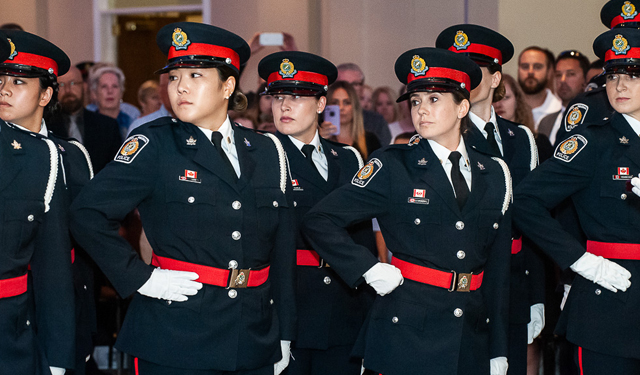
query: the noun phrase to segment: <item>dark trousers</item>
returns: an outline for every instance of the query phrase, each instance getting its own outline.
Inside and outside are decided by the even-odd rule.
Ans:
[[[528,331],[527,324],[509,324],[509,336],[508,371],[509,375],[527,375],[527,349]]]
[[[282,375],[323,375],[327,374],[336,375],[359,375],[361,369],[362,359],[349,356],[353,347],[352,345],[332,347],[326,350],[306,349],[302,349],[292,348],[292,358],[288,367]]]
[[[575,355],[580,375],[622,374],[627,375],[640,375],[640,359],[626,358],[608,355],[592,351],[579,347],[577,347]]]
[[[229,371],[207,370],[184,369],[165,366],[143,360],[144,359],[134,358],[134,374],[137,375],[274,375],[274,365],[272,364],[258,369],[252,370]]]

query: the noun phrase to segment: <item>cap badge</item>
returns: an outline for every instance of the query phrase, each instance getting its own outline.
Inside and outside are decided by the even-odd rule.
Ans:
[[[15,45],[10,38],[7,38],[8,41],[10,45],[10,55],[8,59],[11,60],[17,55],[17,53]]]
[[[173,33],[172,36],[172,45],[174,46],[176,50],[186,50],[191,43],[191,42],[188,38],[187,34],[180,28],[175,28]]]
[[[630,47],[627,40],[621,34],[617,34],[614,40],[613,41],[613,45],[612,49],[615,53],[617,55],[626,54]]]
[[[293,63],[288,60],[290,59],[283,59],[281,64],[280,65],[280,69],[279,74],[284,78],[293,78],[294,76],[297,72]]]
[[[426,64],[425,60],[418,55],[414,55],[411,61],[411,68],[412,68],[410,72],[414,74],[417,78],[417,76],[426,75],[426,71],[428,70],[428,66]]]
[[[457,50],[462,50],[467,48],[470,44],[468,37],[462,30],[458,30],[454,38],[454,44]]]
[[[638,14],[634,5],[629,1],[625,1],[622,7],[622,11],[621,15],[623,19],[628,20],[628,19],[632,19]]]

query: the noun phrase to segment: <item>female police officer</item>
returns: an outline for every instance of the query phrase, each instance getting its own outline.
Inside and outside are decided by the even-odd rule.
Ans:
[[[52,141],[29,130],[41,130],[44,109],[55,103],[54,83],[58,74],[63,74],[69,69],[69,59],[61,50],[49,42],[35,35],[20,31],[8,31],[0,36],[0,54],[0,117],[7,122],[0,121],[0,206],[2,210],[2,246],[0,250],[0,351],[0,367],[3,372],[15,374],[63,374],[66,368],[74,368],[74,303],[69,236],[66,211],[68,205],[56,145]],[[32,282],[28,284],[27,271],[30,267]],[[35,310],[30,301],[35,302]]]
[[[529,175],[518,187],[516,193],[515,224],[563,267],[569,267],[579,274],[573,284],[556,330],[566,334],[567,339],[577,346],[577,361],[583,374],[621,373],[628,374],[640,374],[640,327],[634,317],[640,304],[637,286],[633,287],[628,279],[640,271],[640,199],[628,191],[629,180],[640,172],[640,121],[640,82],[638,78],[640,61],[640,30],[623,28],[611,30],[599,36],[594,43],[594,52],[604,60],[607,77],[606,91],[610,103],[616,112],[597,124],[583,124],[556,148],[554,156]],[[548,211],[567,197],[571,197],[587,239],[586,250],[549,215]]]
[[[331,191],[348,182],[362,165],[362,159],[358,151],[351,147],[321,138],[318,133],[318,114],[323,111],[326,103],[327,86],[336,80],[337,70],[332,63],[319,56],[303,52],[278,52],[265,57],[258,66],[260,75],[268,84],[265,94],[273,96],[272,109],[279,138],[286,152],[290,167],[290,177],[293,182],[293,197],[297,222],[301,223],[304,215],[319,201]],[[364,320],[373,292],[370,288],[352,289],[344,283],[303,237],[302,229],[297,229],[296,234],[297,262],[296,302],[298,307],[298,319],[296,340],[292,349],[293,360],[287,370],[288,375],[309,374],[360,374],[361,361],[350,357],[351,350]],[[365,246],[375,254],[375,241],[370,222],[364,222],[349,228],[349,233],[356,243]]]
[[[386,375],[415,373],[462,374],[505,374],[507,365],[507,317],[510,244],[510,211],[511,183],[508,169],[502,160],[485,156],[466,146],[461,134],[466,129],[469,106],[469,92],[478,85],[482,77],[479,66],[466,57],[442,49],[420,48],[405,52],[396,60],[395,70],[400,81],[408,84],[406,93],[397,100],[411,100],[412,121],[419,135],[407,145],[394,145],[372,155],[372,159],[353,177],[351,183],[330,194],[307,214],[304,225],[313,246],[349,285],[357,287],[364,279],[381,295],[390,294],[376,299],[361,336],[365,367]],[[393,264],[400,270],[404,279],[391,270],[386,270],[368,250],[354,243],[344,228],[354,223],[376,216],[388,246],[394,255]]]
[[[284,192],[288,189],[284,152],[277,138],[262,135],[230,123],[226,110],[238,108],[244,97],[235,89],[239,71],[251,53],[246,42],[233,33],[210,25],[182,22],[165,26],[157,35],[158,46],[169,58],[169,64],[160,71],[169,73],[168,92],[176,119],[162,118],[139,128],[126,141],[111,163],[80,194],[72,207],[73,232],[124,297],[138,291],[131,304],[117,342],[119,349],[136,357],[135,365],[140,374],[274,374],[274,363],[289,357],[288,342],[279,341],[293,339],[294,324],[293,279],[295,256],[291,218]],[[154,251],[153,268],[143,263],[131,248],[117,233],[118,221],[137,205],[143,226]]]

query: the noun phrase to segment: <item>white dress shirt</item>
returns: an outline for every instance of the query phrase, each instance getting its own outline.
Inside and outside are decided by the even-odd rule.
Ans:
[[[493,123],[494,127],[494,135],[501,154],[504,155],[504,152],[502,142],[498,128],[496,115],[493,106],[491,106],[491,114],[490,118],[488,122]],[[484,128],[487,123],[473,112],[469,111],[469,118],[475,126],[479,129],[483,136],[487,139],[488,135]]]
[[[449,156],[452,151],[432,140],[428,140],[429,144],[436,155],[440,160],[442,167],[443,167],[453,190],[453,184],[451,178],[452,163],[449,159]],[[456,150],[463,156],[460,159],[460,170],[469,188],[469,191],[471,191],[472,174],[469,160],[464,141],[461,135],[459,144]]]
[[[235,144],[233,127],[232,127],[228,115],[226,119],[217,131],[221,133],[223,137],[221,142],[222,148],[229,160],[235,171],[238,178],[240,178],[241,174],[238,156]],[[211,130],[200,127],[198,127],[205,135],[210,142],[213,131]]]
[[[323,149],[319,136],[318,131],[316,131],[315,136],[309,144],[314,146],[314,150],[312,153],[312,159],[318,171],[325,181],[328,179],[328,162]],[[302,148],[305,144],[305,143],[289,135],[288,137],[292,142],[300,151],[302,154]]]

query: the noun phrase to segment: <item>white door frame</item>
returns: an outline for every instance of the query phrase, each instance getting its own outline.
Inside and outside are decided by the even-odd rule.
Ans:
[[[120,15],[127,15],[151,13],[178,12],[202,12],[203,23],[211,24],[211,0],[201,0],[201,4],[185,5],[176,5],[111,9],[109,7],[109,0],[93,0],[93,33],[94,47],[93,58],[96,62],[101,61],[115,63],[117,60],[116,49],[116,39],[112,34],[113,17]]]

